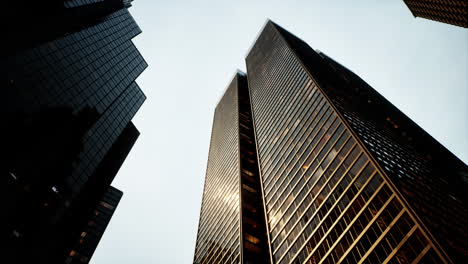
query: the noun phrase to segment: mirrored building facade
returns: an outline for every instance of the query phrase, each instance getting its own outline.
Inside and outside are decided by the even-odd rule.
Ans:
[[[255,209],[265,211],[263,219],[266,225],[269,256],[257,263],[463,263],[467,256],[466,235],[466,198],[468,167],[356,75],[323,53],[315,51],[304,42],[269,20],[246,57],[249,96],[252,118],[253,140],[256,146],[259,185],[262,204]],[[235,169],[233,163],[226,167],[221,163],[220,171],[214,177],[224,177],[222,169]],[[244,263],[240,248],[241,258],[233,261]],[[241,229],[234,234],[243,236]],[[220,192],[219,200],[226,197]],[[211,182],[206,178],[205,187]],[[238,201],[237,206],[242,206],[242,201]],[[204,224],[200,218],[200,228]]]
[[[261,191],[258,170],[249,97],[245,73],[237,72],[217,106],[215,110],[206,176],[195,252],[194,263],[259,263],[268,258],[268,247]]]
[[[1,145],[2,200],[7,201],[3,215],[6,223],[2,228],[2,245],[6,245],[4,257],[5,263],[63,263],[77,239],[76,235],[87,224],[89,212],[93,210],[108,188],[139,135],[131,120],[146,98],[135,81],[147,65],[131,40],[141,32],[128,10],[131,1],[113,0],[69,0],[65,1],[6,1],[5,5],[7,17],[11,20],[7,32],[6,46],[0,60],[0,68],[3,78],[2,95],[0,99],[0,112],[3,122],[0,139]]]

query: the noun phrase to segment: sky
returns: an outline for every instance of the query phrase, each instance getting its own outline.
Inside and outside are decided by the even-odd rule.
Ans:
[[[268,18],[352,70],[463,161],[468,164],[468,29],[414,17],[401,0],[373,1],[350,0],[292,0],[284,1],[239,0],[235,1],[213,0],[181,1],[135,0],[130,11],[144,32],[133,40],[150,67],[136,80],[148,98],[133,120],[141,135],[112,184],[123,191],[124,195],[92,259],[91,264],[150,263],[191,263],[193,259],[214,108],[237,69],[245,71],[245,56]]]

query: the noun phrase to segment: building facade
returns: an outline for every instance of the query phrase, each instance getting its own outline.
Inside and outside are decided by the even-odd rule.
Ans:
[[[28,29],[36,32],[21,31],[25,24],[12,24],[0,62],[0,69],[4,77],[0,108],[4,126],[0,138],[2,145],[1,154],[2,194],[9,202],[4,213],[6,223],[3,228],[6,263],[62,263],[76,241],[76,234],[86,225],[89,212],[103,196],[139,135],[131,120],[146,98],[135,81],[147,65],[131,39],[142,32],[129,13],[130,1],[103,0],[68,0],[43,3],[30,3],[26,1],[6,1],[9,18],[29,23]]]
[[[407,6],[410,10],[414,17],[420,17],[433,20],[462,27],[468,28],[468,3],[464,0],[453,0],[449,1],[441,0],[403,0]]]
[[[107,226],[109,223],[123,194],[122,191],[110,186],[92,212],[89,214],[87,224],[82,230],[75,244],[70,251],[68,257],[65,261],[66,264],[81,263],[88,263],[105,231]]]
[[[269,256],[262,263],[461,263],[467,258],[466,213],[467,166],[430,136],[356,75],[323,53],[314,51],[306,43],[269,20],[246,57],[248,86],[252,118],[253,139],[255,143],[262,204],[256,209],[265,211]],[[223,177],[223,169],[235,169],[233,164],[226,167],[220,162],[221,168],[212,177]],[[209,227],[204,232],[217,236]],[[212,140],[210,149],[216,147]],[[200,218],[200,228],[205,226]],[[218,132],[214,128],[212,137]],[[213,160],[209,159],[208,168]],[[231,263],[240,263],[238,259]]]
[[[262,198],[253,131],[249,96],[248,95],[247,80],[245,74],[238,71],[215,109],[209,154],[197,240],[194,259],[194,263],[262,263],[264,259],[268,259],[269,254]]]

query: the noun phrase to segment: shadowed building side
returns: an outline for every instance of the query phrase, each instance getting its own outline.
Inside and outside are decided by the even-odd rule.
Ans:
[[[432,20],[454,25],[462,27],[468,28],[468,2],[464,0],[449,0],[451,1],[443,0],[403,0],[411,12],[415,17],[420,17]]]
[[[270,259],[269,244],[266,227],[265,215],[262,189],[260,176],[258,168],[258,161],[252,116],[250,99],[247,79],[245,74],[238,74],[239,116],[239,135],[240,155],[241,183],[242,233],[242,239],[243,243],[242,252],[242,257],[243,263],[269,263]]]
[[[101,198],[88,217],[86,225],[81,230],[75,245],[71,249],[65,261],[66,264],[82,263],[89,263],[93,254],[97,247],[110,221],[123,194],[120,190],[110,186]]]
[[[88,263],[90,260],[123,194],[121,191],[114,188],[110,185],[139,137],[139,132],[134,125],[130,122],[108,152],[80,194],[77,198],[76,207],[71,211],[76,212],[81,212],[80,214],[68,215],[68,226],[63,229],[68,230],[65,236],[66,241],[62,254],[66,256],[69,261],[83,261],[79,263]],[[92,237],[84,238],[82,232],[92,233]],[[106,203],[111,205],[107,207]]]
[[[83,225],[83,220],[108,188],[138,136],[138,132],[130,121],[146,99],[135,80],[147,66],[131,39],[142,32],[127,9],[131,1],[113,0],[69,0],[32,3],[24,1],[7,1],[8,18],[12,19],[7,34],[11,33],[5,55],[0,58],[0,70],[3,74],[2,96],[0,96],[0,114],[5,128],[0,133],[0,159],[2,200],[7,201],[3,215],[6,223],[2,230],[2,245],[6,245],[4,258],[7,263],[62,263],[76,239],[75,234]],[[118,155],[112,154],[116,146],[128,143]],[[20,19],[23,24],[12,23]],[[109,161],[110,155],[116,159]],[[27,30],[22,32],[25,23]],[[36,30],[32,35],[27,32]]]
[[[10,55],[26,49],[33,48],[52,40],[57,39],[100,23],[107,16],[117,11],[131,6],[131,0],[59,0],[39,1],[17,0],[7,0],[3,2],[4,20],[7,24],[5,27],[5,37],[4,47],[1,51],[1,55]]]

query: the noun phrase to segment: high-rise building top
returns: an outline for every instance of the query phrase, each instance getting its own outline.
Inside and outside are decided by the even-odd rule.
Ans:
[[[269,256],[264,258],[263,262],[285,263],[462,263],[466,258],[466,197],[463,193],[466,188],[467,166],[437,142],[357,76],[324,54],[313,50],[306,43],[272,22],[268,21],[246,58],[249,97],[252,120],[252,138],[258,170],[251,175],[259,181],[258,189],[252,188],[262,196],[254,210],[265,210],[264,218],[257,214],[257,222],[266,224]],[[217,162],[220,171],[205,180],[205,188],[211,183],[211,192],[220,191],[211,180],[223,176],[224,169],[239,170]],[[243,257],[244,251],[240,250],[240,259],[233,259],[229,263],[248,263]],[[204,226],[204,232],[215,236],[223,236]],[[245,236],[242,228],[235,234],[230,232],[231,236]],[[212,141],[209,149],[218,148],[217,142]],[[213,129],[212,137],[219,137],[218,130]],[[196,263],[212,263],[196,258]],[[198,247],[195,255],[205,254]],[[236,206],[244,206],[241,198]],[[218,202],[225,197],[221,191]],[[213,161],[210,153],[208,168]],[[203,202],[202,212],[207,209]],[[240,108],[229,109],[240,112]],[[200,218],[200,229],[204,223]]]
[[[13,21],[24,19],[21,24],[12,23],[8,31],[7,46],[0,60],[0,69],[6,79],[0,102],[0,112],[4,121],[1,137],[1,165],[4,193],[10,202],[5,214],[7,224],[4,228],[8,255],[4,257],[14,263],[52,263],[61,262],[69,252],[70,243],[75,243],[74,234],[85,225],[88,210],[93,207],[109,187],[117,172],[139,135],[131,120],[146,98],[135,81],[147,65],[131,39],[142,32],[127,9],[128,1],[106,0],[102,1],[53,1],[41,3],[20,1],[6,1],[7,15]],[[73,2],[74,6],[64,6]]]
[[[468,28],[468,2],[465,0],[449,0],[451,1],[443,0],[403,0],[414,16],[415,17],[420,17],[449,24],[455,25],[463,27]]]

